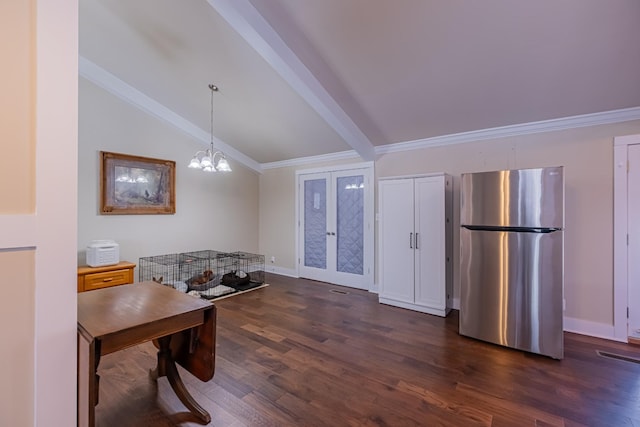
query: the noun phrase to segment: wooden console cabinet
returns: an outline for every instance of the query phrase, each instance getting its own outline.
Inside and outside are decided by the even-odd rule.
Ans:
[[[117,264],[113,265],[99,267],[79,266],[77,272],[77,291],[80,292],[109,287],[126,284],[130,284],[134,282],[134,269],[137,265],[126,261],[122,261]]]

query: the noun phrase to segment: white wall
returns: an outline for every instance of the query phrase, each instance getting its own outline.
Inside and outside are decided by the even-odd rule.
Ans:
[[[461,173],[492,170],[560,165],[565,166],[566,195],[565,278],[566,318],[573,319],[570,329],[585,333],[594,333],[593,326],[602,326],[597,335],[613,336],[613,136],[638,133],[640,129],[640,121],[611,125],[603,125],[564,131],[552,132],[387,154],[378,158],[375,164],[375,178],[433,172],[445,172],[454,176],[454,297],[459,299],[459,177]],[[279,268],[295,269],[295,219],[294,180],[295,168],[266,170],[261,178],[260,205],[260,249],[264,254],[277,256]]]
[[[140,257],[207,249],[226,251],[240,250],[255,253],[258,249],[258,174],[229,159],[234,172],[227,174],[219,173],[209,174],[186,167],[196,151],[205,148],[180,131],[130,105],[81,77],[79,84],[78,241],[78,264],[85,264],[85,248],[92,239],[113,239],[120,244],[120,259],[136,263]],[[176,161],[176,215],[99,215],[99,154],[100,150]]]

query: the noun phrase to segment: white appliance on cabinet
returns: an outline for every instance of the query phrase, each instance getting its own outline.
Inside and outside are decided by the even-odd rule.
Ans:
[[[119,264],[119,244],[112,240],[93,240],[88,245],[86,249],[86,263],[91,267],[97,267]]]
[[[441,173],[415,177],[381,178],[379,182],[378,201],[379,241],[379,302],[435,315],[446,316],[451,309],[452,295],[452,181],[449,175]]]

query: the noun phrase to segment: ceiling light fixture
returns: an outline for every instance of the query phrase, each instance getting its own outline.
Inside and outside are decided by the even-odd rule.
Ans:
[[[214,150],[213,116],[213,106],[214,108],[213,98],[214,92],[218,92],[218,87],[213,84],[209,84],[208,86],[211,91],[211,107],[210,130],[210,147],[206,150],[197,152],[191,160],[188,166],[189,168],[200,169],[205,172],[231,172],[232,170],[223,152]],[[218,159],[216,163],[216,159],[218,155]]]

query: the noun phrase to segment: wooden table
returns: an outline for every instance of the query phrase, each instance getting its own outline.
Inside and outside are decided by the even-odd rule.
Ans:
[[[95,426],[95,407],[98,403],[99,389],[99,377],[97,370],[101,356],[151,340],[159,348],[157,369],[153,372],[156,377],[167,376],[169,383],[183,404],[202,422],[210,423],[210,415],[193,398],[186,389],[177,371],[176,362],[202,381],[208,381],[213,377],[215,362],[215,333],[216,313],[215,306],[210,302],[184,294],[169,287],[150,281],[95,290],[78,294],[78,426]]]

